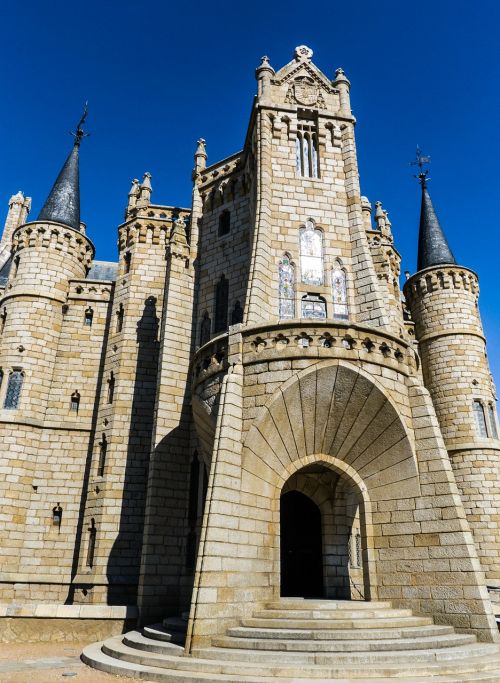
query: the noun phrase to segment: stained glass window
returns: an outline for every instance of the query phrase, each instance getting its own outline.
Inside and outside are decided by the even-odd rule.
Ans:
[[[498,439],[498,433],[496,419],[496,413],[494,405],[490,403],[488,407],[490,425],[491,433],[492,438]]]
[[[301,279],[304,284],[323,285],[323,255],[322,232],[314,227],[314,223],[310,220],[308,220],[305,227],[300,229],[300,247]]]
[[[348,319],[348,314],[347,293],[345,272],[338,266],[333,268],[332,273],[332,286],[333,308],[333,317],[336,319],[341,319],[345,320]]]
[[[301,318],[308,318],[321,319],[326,318],[326,302],[322,297],[312,294],[305,295],[302,300],[302,307]]]
[[[473,405],[476,423],[477,428],[480,436],[485,438],[488,436],[485,417],[484,409],[482,403],[478,400],[474,400]]]
[[[294,268],[290,261],[289,257],[286,255],[279,261],[279,319],[293,319],[295,316],[295,304],[294,281]]]
[[[4,405],[4,409],[17,409],[19,404],[22,387],[24,378],[21,370],[14,370],[9,376],[8,384],[6,394]]]

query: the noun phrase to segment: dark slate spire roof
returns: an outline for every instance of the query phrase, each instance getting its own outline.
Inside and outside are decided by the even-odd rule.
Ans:
[[[81,118],[73,135],[75,139],[74,146],[60,172],[44,205],[39,213],[38,220],[55,221],[80,231],[80,199],[79,176],[79,149],[82,139],[89,135],[83,131],[83,125],[86,119],[88,111],[86,102]]]
[[[426,268],[442,264],[456,264],[455,259],[440,225],[439,221],[434,209],[427,187],[427,179],[424,174],[420,174],[419,178],[421,183],[422,191],[422,196],[419,231],[418,253],[417,270],[419,271]]]
[[[38,220],[54,221],[68,226],[76,230],[80,230],[80,202],[79,179],[79,146],[76,142],[60,172],[44,205],[39,214]]]

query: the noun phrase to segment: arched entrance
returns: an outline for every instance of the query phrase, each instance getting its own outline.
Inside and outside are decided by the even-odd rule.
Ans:
[[[297,491],[289,491],[281,496],[280,517],[281,539],[281,597],[301,597],[310,598],[323,597],[323,562],[321,513],[317,505],[307,496]]]
[[[302,468],[289,477],[282,489],[280,501],[280,553],[281,565],[280,584],[282,597],[323,597],[335,599],[364,599],[368,598],[366,569],[363,559],[363,548],[366,544],[366,528],[363,509],[363,502],[356,487],[350,479],[339,472],[318,462]]]

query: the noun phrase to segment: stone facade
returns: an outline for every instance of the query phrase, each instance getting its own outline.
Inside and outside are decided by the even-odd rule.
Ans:
[[[249,612],[282,594],[307,594],[307,583],[297,584],[293,561],[311,562],[311,548],[283,549],[290,520],[285,513],[284,495],[317,510],[319,588],[322,597],[389,600],[488,641],[498,637],[485,584],[499,586],[498,473],[500,450],[494,393],[477,305],[478,279],[470,270],[454,265],[422,269],[405,283],[403,305],[399,285],[400,262],[387,213],[378,201],[374,209],[360,191],[349,82],[341,69],[331,81],[313,63],[311,50],[301,45],[291,62],[276,73],[265,57],[256,72],[258,90],[243,151],[208,167],[204,140],[196,149],[192,209],[152,204],[151,175],[132,183],[123,224],[119,226],[119,263],[95,262],[92,243],[83,231],[47,220],[26,222],[30,201],[20,194],[12,198],[0,251],[0,308],[0,460],[2,509],[0,599],[4,603],[138,606],[143,620],[189,610],[188,649],[203,647]]]

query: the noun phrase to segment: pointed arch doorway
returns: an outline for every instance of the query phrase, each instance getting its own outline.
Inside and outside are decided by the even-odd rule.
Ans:
[[[370,595],[367,568],[363,560],[363,546],[366,554],[366,538],[362,500],[349,478],[320,463],[315,463],[296,471],[286,482],[281,491],[280,503],[280,593],[282,597],[324,598],[331,599],[367,599]]]

